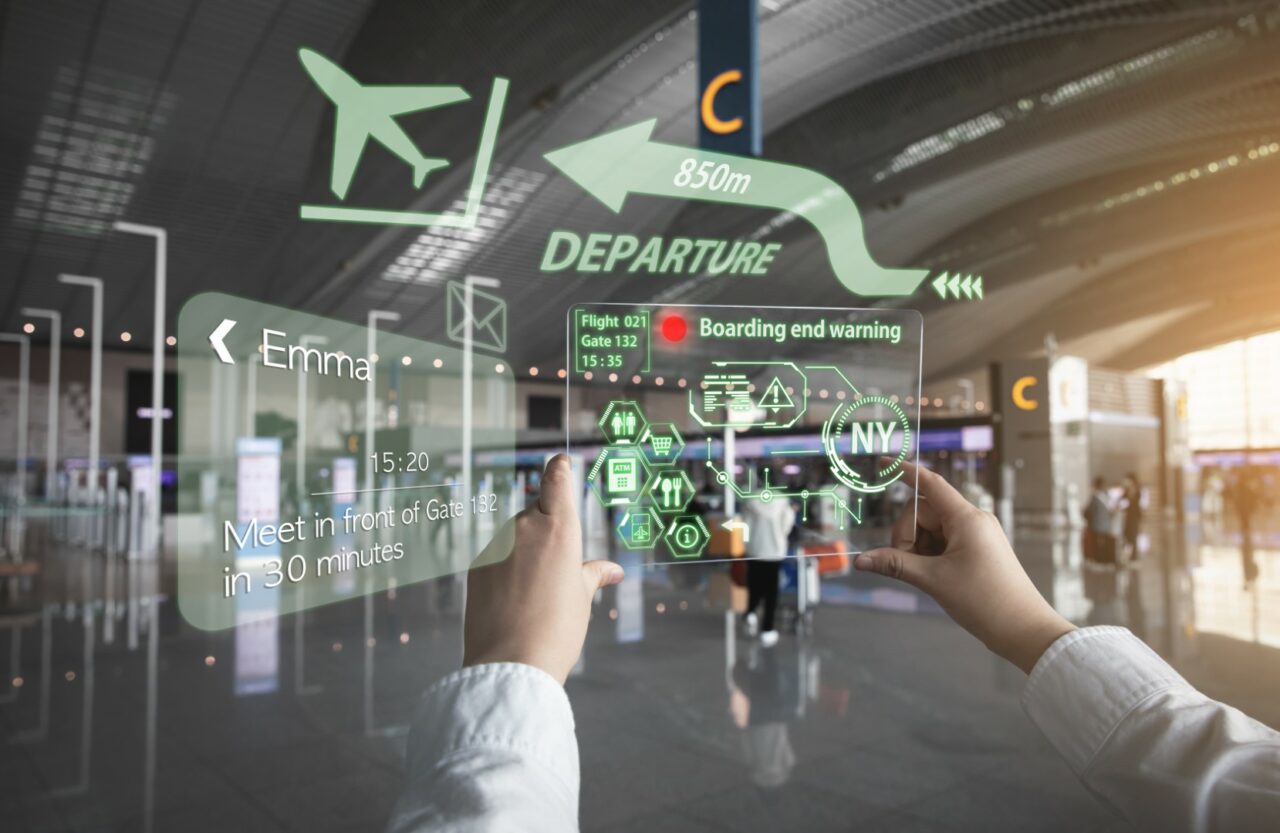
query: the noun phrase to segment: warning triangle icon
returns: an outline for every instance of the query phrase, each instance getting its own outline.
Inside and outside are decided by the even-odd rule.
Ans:
[[[781,409],[794,407],[794,401],[782,384],[779,378],[775,376],[757,403],[760,408],[769,410],[775,414]]]

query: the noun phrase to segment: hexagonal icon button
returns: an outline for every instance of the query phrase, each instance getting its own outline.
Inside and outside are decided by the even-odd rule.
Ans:
[[[659,512],[663,514],[677,513],[685,511],[694,497],[695,487],[688,475],[683,470],[666,469],[655,472],[645,487],[645,495]]]
[[[604,506],[634,505],[641,501],[646,472],[642,455],[637,447],[623,446],[607,446],[601,452],[588,474],[587,479],[589,486]]]
[[[663,534],[663,540],[674,559],[690,559],[700,557],[711,539],[711,534],[702,518],[696,515],[683,515],[675,518],[668,524]]]
[[[609,402],[597,424],[609,443],[615,445],[637,445],[648,426],[640,406],[634,401],[617,400]]]
[[[625,548],[633,550],[652,549],[663,532],[663,520],[650,508],[642,508],[632,507],[623,513],[615,528],[619,538]]]
[[[646,460],[653,468],[672,464],[678,460],[685,446],[685,442],[674,424],[669,422],[649,423],[639,440],[639,445]]]

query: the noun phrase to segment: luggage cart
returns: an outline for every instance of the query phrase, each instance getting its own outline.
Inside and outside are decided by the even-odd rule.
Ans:
[[[798,635],[811,635],[814,631],[814,621],[816,609],[821,599],[821,577],[826,576],[847,575],[851,569],[851,560],[844,542],[834,542],[813,531],[802,530],[797,552],[786,559],[781,567],[783,572],[777,614],[782,628]]]
[[[789,556],[782,562],[778,605],[776,614],[779,630],[801,636],[811,635],[814,631],[814,614],[820,595],[820,588],[814,560],[807,556],[797,554]]]

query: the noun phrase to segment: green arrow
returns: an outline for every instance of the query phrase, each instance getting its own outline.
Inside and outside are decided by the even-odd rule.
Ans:
[[[946,296],[946,286],[949,275],[945,272],[944,272],[935,279],[932,283],[933,288],[941,298],[945,300]]]
[[[973,298],[972,287],[973,275],[965,275],[961,282],[960,289],[965,294],[966,298],[971,300]]]
[[[710,201],[790,211],[810,222],[823,238],[836,277],[850,291],[865,296],[899,296],[911,294],[927,276],[927,270],[891,269],[878,265],[867,250],[860,213],[853,200],[837,182],[809,168],[656,142],[650,138],[657,121],[650,119],[546,153],[544,158],[616,213],[630,193]]]
[[[974,292],[980,301],[984,298],[983,276],[978,276],[975,281],[973,286]]]
[[[954,298],[958,299],[960,295],[959,288],[960,276],[958,273],[952,275],[948,283],[948,287],[953,297]]]

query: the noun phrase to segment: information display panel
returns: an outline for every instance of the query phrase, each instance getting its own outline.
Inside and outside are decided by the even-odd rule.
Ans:
[[[569,414],[590,413],[595,425],[569,426],[569,450],[585,460],[589,497],[603,512],[590,512],[608,527],[608,550],[641,550],[650,563],[704,562],[739,556],[851,555],[864,548],[874,530],[902,511],[915,513],[915,483],[904,464],[918,460],[922,319],[914,310],[663,305],[603,303],[575,305],[568,312],[567,398]],[[778,533],[792,515],[799,531]]]
[[[504,359],[474,350],[469,363],[464,350],[216,293],[198,295],[185,305],[179,317],[179,395],[184,414],[179,436],[177,546],[179,607],[190,623],[209,630],[243,624],[246,615],[288,613],[409,583],[465,571],[492,533],[521,505],[514,497],[514,379]]]

